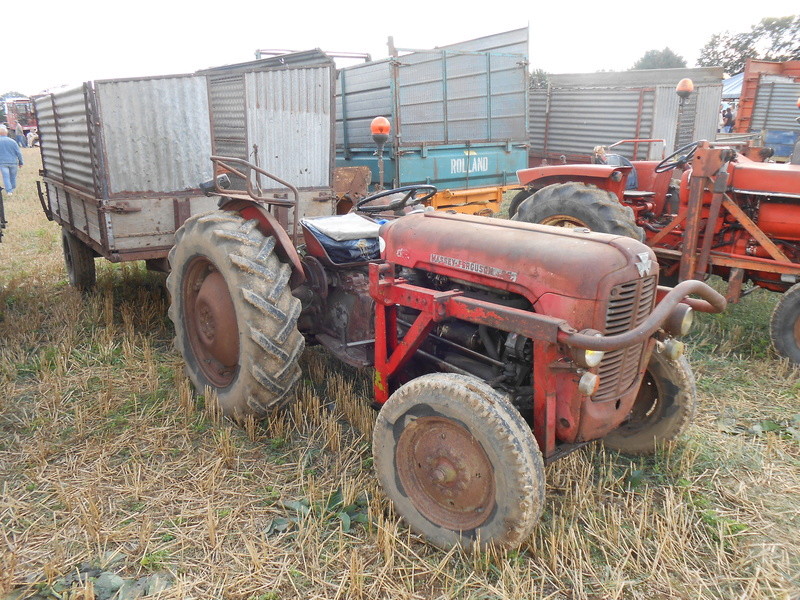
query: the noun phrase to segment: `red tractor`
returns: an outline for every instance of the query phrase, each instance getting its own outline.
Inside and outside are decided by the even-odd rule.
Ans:
[[[519,171],[519,182],[527,187],[515,197],[510,210],[513,220],[569,227],[587,227],[595,231],[630,236],[644,241],[655,253],[662,268],[662,281],[704,280],[711,275],[718,275],[728,281],[727,300],[736,302],[743,294],[744,282],[783,294],[771,318],[771,337],[777,352],[800,364],[800,165],[763,162],[769,155],[768,149],[698,141],[683,147],[661,161],[635,161],[596,150],[596,164],[544,166]],[[654,140],[625,140],[636,144]]]
[[[384,490],[411,527],[438,546],[513,546],[526,539],[539,518],[544,502],[544,464],[594,439],[625,453],[649,453],[678,436],[692,418],[695,406],[695,381],[677,338],[688,331],[692,309],[719,313],[726,300],[701,281],[686,282],[671,290],[658,286],[658,265],[652,250],[631,237],[555,228],[470,215],[437,213],[419,206],[437,190],[425,185],[384,191],[360,200],[352,214],[302,219],[296,198],[260,196],[250,182],[253,174],[274,179],[269,173],[239,159],[212,157],[217,167],[247,181],[247,192],[226,190],[220,177],[210,184],[222,198],[219,210],[187,219],[169,256],[170,315],[189,376],[197,390],[214,389],[223,413],[232,418],[261,417],[290,400],[301,372],[297,362],[306,343],[322,345],[346,364],[374,369],[374,408],[379,411],[373,437],[374,466]]]

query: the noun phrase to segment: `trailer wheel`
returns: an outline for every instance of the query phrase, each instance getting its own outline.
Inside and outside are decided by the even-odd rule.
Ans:
[[[67,230],[62,227],[62,246],[68,278],[71,285],[81,290],[87,290],[93,288],[96,283],[96,272],[93,251],[88,246]]]
[[[300,301],[293,297],[288,284],[292,269],[274,254],[275,239],[258,231],[256,220],[246,220],[235,213],[216,211],[188,219],[176,234],[176,243],[169,255],[171,271],[166,281],[171,298],[169,315],[175,326],[175,344],[185,359],[187,375],[200,393],[207,387],[215,389],[223,414],[235,420],[251,415],[259,418],[291,399],[294,386],[300,377],[299,358],[305,343],[297,328],[297,320],[301,310]]]
[[[686,428],[693,419],[696,408],[696,393],[695,380],[688,362],[684,356],[673,362],[662,354],[653,351],[649,361],[643,382],[627,421],[604,438],[603,442],[606,447],[623,453],[635,455],[653,454],[660,445],[674,441]]]
[[[644,230],[636,225],[632,209],[621,204],[616,196],[597,187],[576,182],[570,182],[559,184],[554,184],[541,189],[520,203],[512,220],[539,224],[572,228],[579,227],[586,227],[596,232],[627,236],[640,241],[644,241]]]
[[[793,362],[800,364],[800,283],[794,285],[785,292],[773,312],[770,325],[771,337],[774,347],[779,354],[788,358]]]
[[[513,547],[524,541],[540,518],[544,497],[544,470],[542,457],[529,427],[508,400],[483,382],[468,376],[437,373],[420,377],[402,386],[391,396],[378,415],[373,436],[373,450],[375,469],[385,492],[410,527],[436,545],[445,548],[460,545],[471,549],[475,543],[482,549],[488,546]]]

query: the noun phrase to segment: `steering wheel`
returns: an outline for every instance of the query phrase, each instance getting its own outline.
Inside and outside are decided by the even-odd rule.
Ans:
[[[419,204],[433,197],[438,191],[436,187],[431,185],[411,185],[382,191],[364,198],[357,202],[356,206],[356,210],[367,214],[378,213],[388,211],[399,211],[408,206]],[[398,194],[405,194],[401,197],[390,201],[384,204],[372,205],[376,200]],[[418,197],[419,193],[425,194]]]
[[[678,149],[661,161],[654,169],[655,173],[662,173],[685,165],[694,155],[700,142],[698,141],[694,141]],[[685,155],[681,154],[688,150]]]

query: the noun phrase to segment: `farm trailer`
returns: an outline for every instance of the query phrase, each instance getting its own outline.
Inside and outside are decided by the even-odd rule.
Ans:
[[[103,257],[112,262],[145,260],[149,269],[167,271],[166,259],[177,229],[189,216],[214,209],[218,199],[204,195],[197,183],[213,176],[208,158],[217,151],[258,161],[275,172],[289,174],[300,183],[299,198],[306,214],[332,214],[334,210],[331,182],[333,161],[333,62],[319,52],[310,64],[286,67],[268,59],[234,72],[224,69],[214,73],[88,82],[77,88],[34,98],[40,129],[43,166],[38,194],[46,215],[62,227],[63,250],[71,284],[83,289],[95,283],[94,257]],[[280,144],[281,152],[270,156],[258,150]],[[317,163],[309,164],[307,156],[317,157]],[[307,135],[295,135],[299,128]]]
[[[346,67],[338,72],[336,96],[336,164],[340,167],[360,166],[369,168],[374,189],[431,183],[440,190],[427,203],[437,209],[488,215],[499,213],[504,191],[519,187],[514,173],[527,165],[528,28],[521,28],[430,50],[394,50],[391,58]],[[377,116],[389,118],[393,129],[385,143],[385,157],[376,155],[368,124]]]
[[[40,133],[42,161],[42,180],[38,183],[40,201],[47,216],[61,226],[64,255],[71,284],[81,288],[91,287],[95,281],[94,257],[101,256],[112,262],[145,260],[150,268],[163,269],[177,228],[192,214],[214,209],[215,201],[202,195],[196,185],[199,178],[210,173],[206,157],[211,151],[207,94],[204,78],[191,75],[86,82],[80,87],[35,97],[34,102]]]

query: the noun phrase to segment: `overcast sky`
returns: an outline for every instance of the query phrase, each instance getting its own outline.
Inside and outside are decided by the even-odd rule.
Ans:
[[[389,2],[295,0],[287,2],[239,0],[234,2],[125,0],[39,0],[35,2],[10,4],[4,12],[3,59],[0,65],[0,94],[12,90],[28,94],[90,80],[181,73],[253,59],[256,48],[305,50],[318,47],[326,51],[369,52],[375,60],[387,56],[387,38],[392,35],[398,48],[430,48],[529,26],[531,67],[554,73],[592,72],[600,70],[626,70],[648,50],[669,47],[694,67],[700,49],[715,32],[742,32],[766,16],[783,16],[800,13],[798,0],[772,0],[738,5],[728,2],[648,2],[623,0],[554,2],[482,0],[451,2],[409,0]]]

